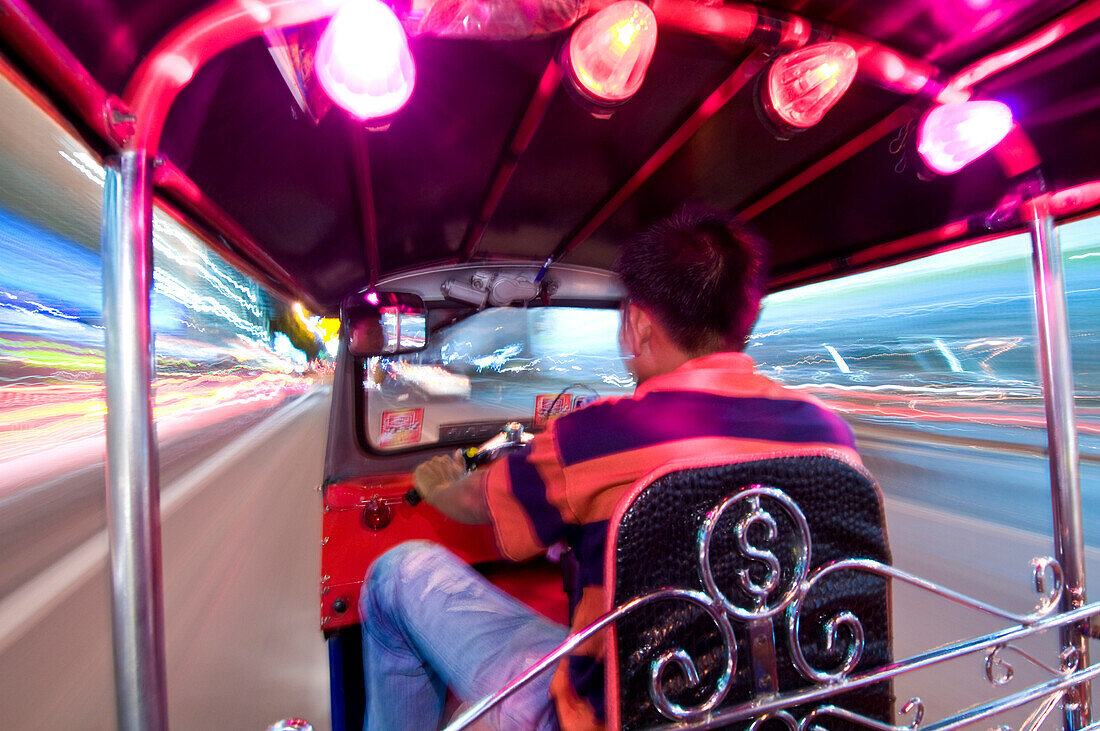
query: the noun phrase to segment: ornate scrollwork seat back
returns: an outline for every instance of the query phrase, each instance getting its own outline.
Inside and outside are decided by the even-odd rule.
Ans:
[[[803,598],[793,601],[796,587],[812,569],[839,559],[864,558],[890,563],[880,491],[869,476],[833,452],[759,457],[711,465],[678,465],[637,486],[619,508],[608,546],[608,569],[614,572],[611,592],[615,606],[666,587],[694,590],[717,600],[709,615],[698,603],[672,598],[648,604],[618,620],[608,654],[609,677],[618,682],[618,709],[613,686],[608,697],[610,716],[620,719],[623,730],[659,726],[671,719],[656,706],[672,707],[672,717],[686,718],[746,701],[773,690],[776,678],[782,692],[829,679],[808,680],[805,667],[831,674],[848,661],[845,674],[890,662],[889,584],[883,577],[845,570],[821,578]],[[872,718],[892,723],[893,700],[891,685],[886,682],[839,696],[836,704]],[[723,641],[722,619],[728,619],[737,643],[732,662]],[[787,628],[797,610],[799,646],[792,657]],[[829,719],[829,731],[855,727],[843,720]],[[772,631],[774,625],[774,675],[768,670]],[[849,654],[859,642],[862,633],[862,650],[857,659]],[[699,683],[689,681],[689,666],[694,667]],[[654,680],[654,662],[664,666]],[[732,682],[722,682],[732,665]]]

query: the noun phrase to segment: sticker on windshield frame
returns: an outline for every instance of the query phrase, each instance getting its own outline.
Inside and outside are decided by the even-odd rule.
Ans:
[[[553,418],[572,411],[572,394],[540,394],[536,396],[533,428],[540,428],[546,425]],[[553,406],[553,412],[549,411]]]
[[[379,441],[379,447],[390,448],[394,447],[414,445],[420,443],[423,421],[423,408],[415,408],[390,411],[384,411],[381,416],[381,427]]]
[[[599,398],[597,395],[591,394],[585,394],[581,395],[578,395],[574,397],[571,410],[575,411],[582,408],[595,401]]]

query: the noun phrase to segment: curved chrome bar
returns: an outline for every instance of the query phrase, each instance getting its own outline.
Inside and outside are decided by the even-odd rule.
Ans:
[[[751,621],[768,619],[782,612],[797,596],[809,569],[811,534],[806,518],[798,506],[783,492],[775,488],[753,485],[748,488],[730,495],[715,509],[709,512],[699,532],[698,553],[701,579],[707,591],[725,611],[742,620]],[[768,568],[764,583],[758,584],[752,581],[747,570],[739,570],[739,580],[744,591],[753,597],[754,609],[747,610],[735,604],[718,589],[710,564],[710,545],[718,523],[728,508],[745,500],[749,500],[752,510],[738,521],[735,530],[738,545],[743,555],[762,563]],[[768,606],[767,597],[779,588],[780,568],[778,560],[772,552],[749,543],[748,532],[753,525],[763,525],[766,530],[766,541],[774,540],[777,530],[775,519],[759,505],[761,496],[777,501],[799,529],[799,540],[796,544],[796,561],[793,579],[790,586],[773,605]]]
[[[987,653],[985,664],[985,673],[989,682],[995,686],[1003,686],[1008,684],[1015,676],[1015,670],[1012,664],[1002,658],[999,652],[1009,646],[1001,645],[990,649]]]
[[[1100,601],[1075,610],[1046,617],[1028,626],[1020,625],[915,656],[845,678],[835,683],[817,685],[730,707],[712,715],[700,724],[685,724],[683,728],[715,728],[773,713],[788,708],[819,702],[845,692],[864,687],[964,656],[973,654],[1053,629],[1081,622],[1100,614]],[[1100,675],[1100,664],[1077,671],[996,702],[1012,703],[1004,709],[1016,707]],[[972,712],[965,713],[940,722],[934,726],[923,727],[922,731],[944,731],[966,724],[954,721]]]
[[[944,720],[926,727],[923,731],[950,731],[994,716],[1004,712],[1070,689],[1084,682],[1100,677],[1100,665],[1095,665],[1051,681],[1033,686],[1018,693],[970,709]]]
[[[665,653],[652,663],[649,684],[649,695],[654,704],[665,716],[680,719],[690,718],[712,709],[722,699],[716,695],[712,703],[707,703],[708,707],[704,709],[693,709],[683,707],[670,701],[661,686],[665,666],[670,662],[674,662],[682,669],[690,685],[697,685],[700,681],[696,667],[687,652],[681,649],[676,649]],[[729,682],[722,678],[719,683],[719,688],[723,688],[722,697]]]
[[[799,731],[799,727],[798,723],[790,713],[784,710],[764,714],[754,719],[751,724],[747,727],[746,731],[757,731],[762,724],[769,720],[778,720],[784,724],[789,731]]]
[[[699,677],[693,662],[685,651],[678,649],[671,653],[667,653],[653,663],[651,667],[649,686],[650,697],[655,706],[665,717],[680,720],[686,720],[708,713],[720,704],[728,692],[736,667],[736,639],[727,616],[715,604],[708,604],[703,607],[719,627],[726,650],[726,665],[716,684],[715,692],[697,707],[684,707],[670,701],[661,686],[664,669],[669,661],[675,661],[685,673],[693,686],[699,683]]]
[[[798,725],[798,731],[825,731],[821,726],[811,725],[818,718],[824,716],[833,716],[878,731],[911,731],[916,730],[923,719],[925,709],[923,701],[919,698],[911,698],[902,709],[901,713],[906,714],[912,711],[914,714],[913,719],[909,724],[897,726],[866,717],[843,708],[831,705],[818,707],[806,715]]]
[[[221,0],[196,12],[175,27],[146,54],[128,82],[124,97],[135,117],[135,132],[126,142],[125,149],[146,151],[151,158],[157,156],[162,131],[169,110],[179,94],[209,60],[237,44],[260,36],[268,30],[299,25],[332,16],[346,0]]]
[[[687,652],[681,649],[675,649],[667,652],[653,662],[649,686],[649,693],[652,700],[660,696],[666,704],[682,712],[679,706],[673,704],[666,699],[660,684],[665,666],[670,662],[674,662],[685,675],[690,685],[697,685],[700,681],[696,667]]]
[[[640,607],[662,600],[686,600],[699,606],[718,623],[727,649],[727,662],[714,694],[697,708],[682,709],[671,705],[658,687],[659,696],[669,708],[661,708],[657,698],[652,699],[665,716],[687,719],[707,713],[724,700],[736,668],[736,646],[732,627],[716,601],[702,592],[680,589],[662,589],[644,596],[636,598],[607,613],[579,632],[570,636],[552,652],[533,665],[498,691],[482,699],[458,716],[444,730],[457,731],[466,727],[552,666],[561,658],[625,615]],[[651,693],[659,678],[653,677],[660,674],[672,657],[667,653],[652,664],[650,684]],[[694,665],[683,650],[675,654],[678,665],[685,660],[691,668],[685,672],[698,678]],[[683,715],[674,716],[677,711]]]
[[[840,627],[847,628],[850,637],[843,662],[831,671],[816,670],[806,661],[799,639],[801,615],[805,600],[815,585],[826,576],[844,570],[856,570],[898,580],[943,597],[957,603],[1027,627],[1051,614],[1057,607],[1063,591],[1062,569],[1054,559],[1045,557],[1032,560],[1036,588],[1043,596],[1034,612],[1024,615],[1009,612],[888,565],[868,559],[848,559],[831,562],[820,567],[798,587],[797,596],[787,610],[788,639],[792,662],[805,678],[821,683],[835,683],[844,679],[858,664],[864,645],[863,629],[858,619],[848,611],[829,620],[825,625],[826,647],[831,650],[837,642]],[[1053,576],[1053,586],[1048,589],[1046,579],[1048,569]]]
[[[1055,676],[1063,676],[1078,669],[1080,658],[1076,648],[1071,647],[1065,648],[1059,657],[1061,667],[1057,669],[1048,665],[1017,646],[1009,644],[1005,644],[989,649],[986,656],[985,667],[986,676],[990,683],[996,686],[1006,685],[1014,677],[1014,667],[1000,655],[1002,650],[1010,650],[1026,660],[1032,665]]]

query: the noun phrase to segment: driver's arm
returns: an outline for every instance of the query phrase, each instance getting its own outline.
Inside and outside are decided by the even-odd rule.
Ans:
[[[461,523],[478,525],[490,523],[482,476],[477,472],[467,473],[459,452],[451,455],[441,455],[426,461],[418,466],[413,474],[414,485],[424,500],[449,517]]]

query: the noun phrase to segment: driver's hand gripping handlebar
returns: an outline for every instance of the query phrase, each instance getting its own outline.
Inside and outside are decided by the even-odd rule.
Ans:
[[[492,461],[502,454],[512,450],[521,448],[534,436],[526,431],[520,422],[510,422],[505,424],[502,431],[478,447],[470,447],[460,453],[465,464],[466,471],[468,472]],[[407,492],[404,497],[406,503],[412,506],[419,504],[423,498],[420,492],[414,487]]]

